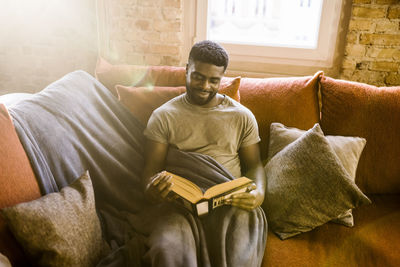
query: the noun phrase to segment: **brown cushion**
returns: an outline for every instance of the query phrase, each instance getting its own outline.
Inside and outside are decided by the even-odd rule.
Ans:
[[[366,139],[367,143],[360,159],[356,177],[356,182],[363,191],[369,193],[400,193],[400,178],[399,180],[400,169],[400,87],[383,87],[379,88],[365,84],[333,79],[325,76],[321,80],[322,106],[322,113],[321,126],[325,134],[330,135],[360,136]]]
[[[172,87],[185,85],[185,67],[161,66],[146,66],[122,64],[112,64],[100,57],[98,59],[95,71],[95,77],[104,85],[116,95],[115,87],[116,85],[131,86],[145,86],[149,85],[160,86],[170,86]]]
[[[291,127],[295,127],[304,130],[311,128],[315,123],[319,122],[318,85],[318,81],[323,72],[317,72],[314,76],[282,78],[267,78],[263,79],[249,78],[242,78],[239,89],[241,97],[241,103],[250,109],[255,116],[258,122],[261,141],[261,148],[262,158],[265,159],[268,151],[269,135],[269,130],[271,122],[279,122]]]
[[[102,237],[102,233],[99,219],[96,212],[94,194],[91,180],[88,171],[78,179],[58,192],[48,194],[38,199],[28,202],[18,204],[1,210],[9,225],[13,233],[29,255],[31,262],[39,266],[95,266],[101,258],[105,256],[109,249]]]
[[[0,191],[0,209],[5,207],[14,205],[18,203],[35,199],[41,196],[38,184],[29,161],[16,133],[10,117],[4,105],[0,103]],[[22,265],[24,261],[23,253],[16,241],[8,229],[3,218],[0,215],[0,252],[4,254],[9,258],[13,265]]]
[[[269,232],[262,267],[277,267],[300,266],[316,267],[323,266],[344,266],[348,267],[371,266],[399,266],[400,262],[400,248],[398,244],[400,237],[400,227],[397,226],[400,221],[400,194],[392,195],[389,194],[380,196],[371,196],[372,204],[360,207],[354,210],[353,213],[356,223],[355,227],[351,228],[332,223],[325,224],[317,228],[310,232],[304,233],[287,240],[282,241],[271,232]]]
[[[176,87],[128,87],[117,85],[116,88],[119,99],[142,123],[146,125],[149,118],[154,110],[169,100],[185,92],[186,90],[184,86]],[[220,86],[219,93],[225,94],[238,101],[240,98],[239,93],[240,77],[234,78],[236,79],[222,81]]]

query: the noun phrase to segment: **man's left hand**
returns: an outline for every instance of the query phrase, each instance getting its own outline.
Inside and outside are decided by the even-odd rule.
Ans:
[[[264,199],[264,195],[263,193],[258,191],[255,185],[254,184],[250,186],[249,186],[248,190],[246,190],[250,192],[238,193],[233,195],[228,199],[225,200],[225,203],[234,206],[250,211],[260,206],[262,203]]]

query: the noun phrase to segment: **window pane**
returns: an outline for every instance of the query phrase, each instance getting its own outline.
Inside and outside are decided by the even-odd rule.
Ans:
[[[268,46],[277,46],[314,49],[317,47],[321,10],[323,0],[208,0],[208,11],[207,34],[208,39],[223,43],[244,44]]]

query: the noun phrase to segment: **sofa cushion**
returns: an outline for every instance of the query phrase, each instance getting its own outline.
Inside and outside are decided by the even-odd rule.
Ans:
[[[358,136],[365,138],[368,142],[360,159],[356,177],[356,182],[363,191],[369,193],[400,193],[400,181],[399,177],[400,171],[400,122],[399,118],[400,110],[400,87],[376,87],[360,83],[333,79],[325,76],[321,78],[322,112],[321,127],[326,134],[333,135]]]
[[[263,79],[257,78],[242,78],[239,89],[241,97],[241,103],[250,109],[255,116],[258,122],[261,141],[261,148],[262,158],[265,159],[268,151],[269,135],[270,124],[273,122],[279,122],[285,125],[305,130],[310,128],[319,121],[318,82],[322,72],[317,72],[314,76],[281,78],[267,78]]]
[[[18,203],[35,199],[41,197],[39,187],[29,161],[15,130],[11,119],[4,105],[0,103],[0,191],[0,209],[5,207],[14,205]],[[4,254],[9,258],[13,265],[24,265],[24,255],[20,247],[7,227],[5,222],[0,215],[0,252]]]
[[[99,57],[97,63],[95,71],[95,77],[104,85],[116,95],[115,87],[116,85],[131,86],[145,86],[149,85],[160,86],[170,86],[172,87],[185,85],[185,67],[161,66],[147,66],[123,64],[111,64],[103,58]]]
[[[364,148],[366,142],[365,138],[341,136],[326,136],[328,142],[333,149],[345,169],[354,183],[355,180],[356,171],[359,159]],[[287,146],[302,136],[306,131],[291,127],[287,127],[280,123],[272,123],[270,130],[270,139],[268,156],[268,160]],[[334,219],[332,221],[351,227],[354,225],[351,209],[345,212]]]
[[[91,180],[87,171],[86,173],[69,185],[63,188],[60,192],[48,194],[38,199],[28,202],[18,204],[14,206],[3,209],[2,212],[16,237],[30,256],[31,262],[41,266],[95,266],[107,251],[107,246],[105,242],[102,238],[102,233],[99,220],[96,213],[94,194]]]
[[[116,87],[119,99],[134,115],[141,122],[146,125],[149,118],[154,110],[169,100],[185,92],[186,90],[185,86],[175,87],[129,87],[118,85]],[[232,80],[225,80],[221,82],[219,93],[225,94],[238,101],[240,100],[239,91],[238,91],[240,83],[240,76]]]
[[[265,167],[266,175],[268,177],[265,198],[263,205],[271,228],[282,240],[301,233],[309,231],[337,217],[349,209],[371,202],[353,182],[318,125],[316,125],[272,157]]]
[[[332,223],[325,224],[309,232],[282,241],[270,231],[268,236],[262,267],[277,267],[300,266],[314,267],[325,266],[344,266],[348,267],[371,266],[399,266],[400,262],[400,255],[398,245],[398,240],[400,240],[400,227],[397,225],[400,220],[400,194],[371,195],[372,204],[359,207],[352,212],[356,223],[355,227],[351,228]]]

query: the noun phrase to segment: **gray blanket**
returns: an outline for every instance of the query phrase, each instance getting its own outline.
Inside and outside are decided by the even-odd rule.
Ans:
[[[114,250],[100,262],[100,266],[259,266],[263,257],[266,238],[266,222],[264,212],[260,209],[249,212],[231,207],[223,207],[215,210],[211,215],[200,219],[181,209],[169,204],[151,205],[145,201],[141,186],[140,176],[143,165],[143,125],[131,115],[106,88],[91,76],[83,71],[76,71],[67,75],[31,97],[12,106],[9,110],[19,136],[33,167],[43,194],[58,191],[81,175],[86,170],[90,171],[95,193],[96,203],[99,216],[102,222],[104,236]],[[205,188],[234,178],[225,169],[211,158],[207,156],[170,149],[167,160],[167,169],[190,179]]]

